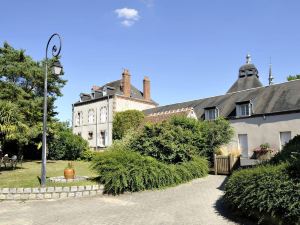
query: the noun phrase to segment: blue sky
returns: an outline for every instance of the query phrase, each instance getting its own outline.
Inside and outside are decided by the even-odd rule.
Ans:
[[[89,92],[92,85],[101,85],[110,81],[120,79],[123,68],[128,68],[132,76],[132,82],[137,88],[142,88],[142,80],[145,75],[150,76],[151,84],[152,98],[162,105],[218,95],[225,93],[237,78],[238,70],[241,65],[245,63],[245,57],[248,52],[252,55],[252,61],[258,68],[262,83],[267,84],[269,61],[272,56],[273,72],[276,84],[286,81],[287,75],[300,73],[299,63],[300,43],[299,15],[300,1],[258,0],[247,1],[241,0],[188,0],[184,1],[150,0],[116,0],[98,1],[94,0],[84,1],[75,0],[69,1],[1,0],[0,27],[0,42],[7,41],[16,48],[26,49],[26,53],[30,55],[36,60],[42,59],[45,54],[45,46],[49,37],[52,33],[57,32],[63,37],[62,58],[66,78],[68,82],[63,91],[64,96],[58,99],[56,104],[60,120],[71,120],[71,104],[78,100],[80,92]]]

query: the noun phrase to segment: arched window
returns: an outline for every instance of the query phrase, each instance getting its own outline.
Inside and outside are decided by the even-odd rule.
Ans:
[[[82,115],[83,117],[82,112],[77,112],[75,116],[75,122],[76,126],[80,126],[82,123]]]
[[[90,124],[94,123],[94,110],[92,109],[91,108],[88,112],[88,123]]]
[[[100,110],[100,123],[105,123],[107,120],[107,108],[106,107],[102,107]]]

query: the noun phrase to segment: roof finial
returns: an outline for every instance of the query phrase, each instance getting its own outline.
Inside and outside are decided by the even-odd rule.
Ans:
[[[246,64],[250,64],[251,62],[251,55],[248,53],[246,57]]]
[[[273,80],[274,78],[272,74],[272,69],[271,56],[270,59],[269,71],[269,75],[268,82],[269,80],[269,85],[272,85],[273,84]]]

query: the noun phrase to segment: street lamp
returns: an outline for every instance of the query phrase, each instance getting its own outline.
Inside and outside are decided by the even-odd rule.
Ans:
[[[46,163],[47,135],[47,93],[47,86],[48,66],[48,51],[49,45],[51,41],[55,36],[58,37],[59,41],[59,47],[58,49],[56,45],[53,45],[52,50],[52,56],[56,58],[56,60],[59,55],[61,50],[61,38],[58,33],[53,33],[55,34],[52,34],[48,41],[46,48],[46,59],[45,66],[44,87],[44,98],[43,119],[43,128],[42,149],[42,158],[41,179],[41,186],[44,187],[46,183]],[[55,75],[60,75],[62,71],[62,67],[59,61],[57,59],[51,66],[51,72]]]

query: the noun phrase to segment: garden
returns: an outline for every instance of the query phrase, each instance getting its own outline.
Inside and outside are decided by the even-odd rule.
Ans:
[[[294,137],[291,141],[284,146],[283,150],[279,152],[270,160],[262,165],[254,168],[246,169],[234,172],[225,185],[225,200],[230,207],[234,210],[237,210],[245,216],[249,216],[255,219],[260,223],[275,224],[300,224],[300,135]]]

